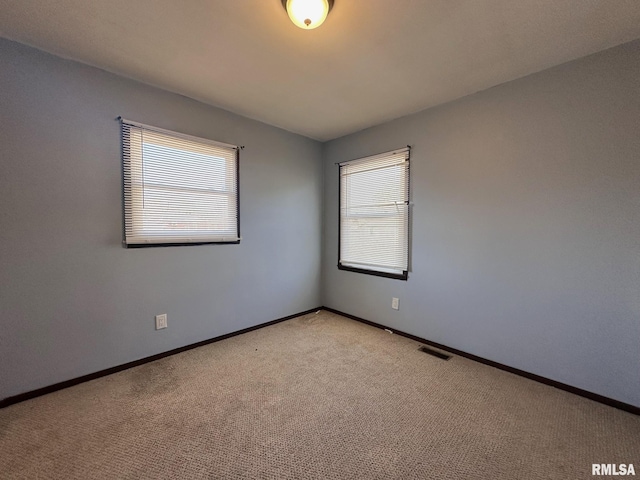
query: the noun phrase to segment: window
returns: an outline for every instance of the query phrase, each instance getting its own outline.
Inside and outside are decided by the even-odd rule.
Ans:
[[[410,147],[403,149],[342,163],[340,165],[339,269],[348,270],[406,280],[408,273],[409,218],[409,167]]]
[[[238,147],[169,131],[121,119],[124,202],[124,243],[128,246],[197,244],[208,243],[239,243]]]

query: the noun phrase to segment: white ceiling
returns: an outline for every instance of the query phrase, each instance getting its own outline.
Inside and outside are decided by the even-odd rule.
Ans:
[[[289,20],[279,0],[0,0],[0,35],[4,37],[178,93],[319,140],[324,141],[467,95],[640,37],[640,0],[337,0],[324,25],[308,32],[297,28]]]

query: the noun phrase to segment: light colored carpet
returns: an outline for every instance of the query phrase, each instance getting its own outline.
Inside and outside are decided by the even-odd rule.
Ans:
[[[640,417],[459,357],[444,361],[418,351],[420,343],[323,311],[189,351],[0,410],[0,477],[4,479],[201,479],[205,478],[342,479],[591,479],[591,463],[632,463],[640,471]]]

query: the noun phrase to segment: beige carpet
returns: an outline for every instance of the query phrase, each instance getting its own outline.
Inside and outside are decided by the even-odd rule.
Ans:
[[[342,479],[591,479],[591,463],[632,463],[640,476],[640,417],[456,356],[447,362],[418,351],[419,343],[324,311],[248,333],[0,410],[0,479],[199,479],[203,478]]]

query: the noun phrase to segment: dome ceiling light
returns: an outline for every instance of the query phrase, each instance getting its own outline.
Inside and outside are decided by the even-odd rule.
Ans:
[[[305,30],[315,29],[324,22],[329,12],[333,6],[334,0],[282,0],[282,3],[292,22],[297,26]]]

